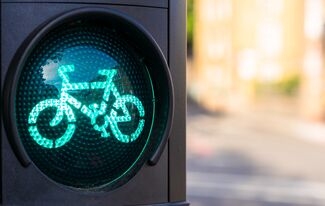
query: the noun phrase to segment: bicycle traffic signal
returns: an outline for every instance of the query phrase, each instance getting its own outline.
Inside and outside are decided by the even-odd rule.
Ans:
[[[18,2],[14,0],[1,2],[3,14],[2,25],[2,73],[6,76],[1,85],[3,96],[3,122],[6,133],[2,132],[2,189],[1,196],[3,205],[19,204],[114,205],[151,204],[164,202],[169,205],[185,205],[185,160],[184,156],[185,120],[185,75],[184,71],[185,47],[185,33],[178,28],[183,28],[185,4],[184,0],[174,3],[163,1],[152,3],[144,1],[130,6],[130,1],[109,1],[99,6],[94,7],[91,3],[35,3],[28,1]],[[20,32],[17,42],[10,42],[10,37]],[[173,18],[178,24],[168,24],[168,18]],[[31,14],[27,15],[22,12],[26,8]],[[170,135],[169,151],[166,147]],[[176,46],[181,47],[177,55]],[[56,6],[56,10],[51,9],[52,4]],[[22,24],[27,24],[25,28],[20,28]],[[177,100],[184,105],[176,105]],[[37,15],[38,11],[44,15]]]

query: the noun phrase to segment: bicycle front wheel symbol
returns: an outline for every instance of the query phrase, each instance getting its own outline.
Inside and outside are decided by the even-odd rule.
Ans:
[[[70,106],[63,102],[57,99],[48,99],[38,103],[32,110],[29,115],[28,122],[29,126],[28,129],[30,134],[36,143],[43,147],[51,149],[52,148],[57,148],[62,146],[69,142],[72,137],[74,133],[76,128],[75,123],[75,117],[73,112]],[[50,121],[49,126],[53,127],[58,125],[62,121],[64,116],[67,116],[68,125],[66,130],[64,134],[60,137],[55,139],[51,139],[43,136],[38,131],[36,123],[40,113],[50,107],[56,107],[56,114],[54,118]]]

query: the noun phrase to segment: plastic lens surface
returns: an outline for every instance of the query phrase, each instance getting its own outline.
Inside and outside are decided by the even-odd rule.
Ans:
[[[130,43],[113,27],[78,21],[61,26],[49,32],[35,46],[29,55],[21,71],[17,87],[15,102],[15,115],[20,139],[27,153],[35,165],[49,178],[61,184],[75,188],[89,189],[113,186],[120,180],[127,181],[135,174],[148,159],[150,140],[150,135],[155,114],[155,97],[151,78],[142,57]]]

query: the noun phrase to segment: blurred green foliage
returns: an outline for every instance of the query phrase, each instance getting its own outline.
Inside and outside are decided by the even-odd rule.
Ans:
[[[193,43],[193,37],[194,15],[194,4],[193,6],[194,0],[187,0],[187,44],[189,49],[192,49]]]
[[[281,94],[287,96],[291,96],[296,95],[299,89],[301,82],[301,77],[298,75],[289,75],[285,77],[278,81],[265,83],[266,82],[256,82],[255,85],[256,90],[257,94],[268,94],[272,93]]]
[[[286,95],[292,95],[296,94],[299,88],[301,80],[299,76],[298,75],[295,75],[287,77],[282,80],[278,82],[277,82],[275,86],[276,86],[277,90]]]

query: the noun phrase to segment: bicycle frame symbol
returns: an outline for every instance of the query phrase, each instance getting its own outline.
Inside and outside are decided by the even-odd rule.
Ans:
[[[41,146],[47,148],[57,148],[62,146],[69,142],[75,132],[76,126],[76,118],[71,106],[79,110],[85,115],[90,118],[90,122],[94,129],[95,130],[101,132],[101,137],[105,138],[110,137],[111,134],[107,131],[107,127],[109,126],[114,137],[120,142],[127,143],[135,141],[141,133],[144,127],[145,120],[143,119],[145,115],[145,111],[141,101],[135,96],[127,94],[122,96],[118,91],[113,81],[113,77],[117,74],[117,70],[113,69],[107,70],[99,70],[97,74],[106,76],[106,81],[102,82],[86,82],[70,83],[68,73],[75,70],[74,65],[64,65],[59,67],[58,74],[62,81],[62,86],[60,90],[60,94],[58,99],[46,99],[36,104],[33,108],[29,115],[28,120],[29,127],[28,128],[30,134],[35,142]],[[56,139],[50,139],[45,137],[40,134],[37,128],[37,119],[41,112],[50,107],[56,107],[56,113],[53,119],[48,123],[52,127],[57,126],[63,119],[66,115],[68,124],[66,131],[62,136]],[[68,91],[89,90],[104,89],[102,100],[100,105],[94,103],[88,106],[84,105],[78,100],[69,94]],[[140,119],[137,127],[134,132],[128,135],[127,134],[123,134],[119,128],[118,123],[132,121],[130,113],[125,103],[130,103],[135,106],[139,113]],[[110,94],[113,94],[115,101],[112,108],[109,113],[106,113],[107,107],[107,103],[109,100]],[[97,122],[97,118],[103,115],[104,121],[100,126]],[[118,115],[117,110],[121,110],[123,115]]]

